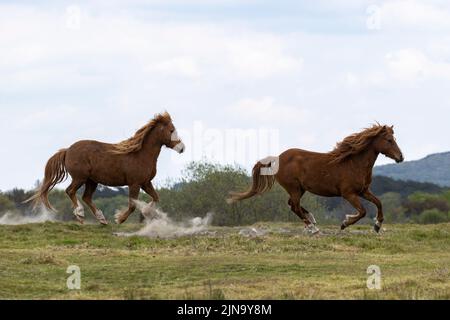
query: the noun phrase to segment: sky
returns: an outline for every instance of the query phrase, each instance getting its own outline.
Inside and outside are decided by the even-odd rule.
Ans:
[[[250,169],[256,161],[270,155],[276,155],[291,147],[327,152],[346,136],[378,122],[395,126],[397,140],[407,160],[419,159],[429,154],[450,150],[450,2],[439,0],[398,0],[380,1],[338,0],[284,1],[247,0],[53,1],[0,1],[0,135],[2,139],[0,158],[0,191],[17,187],[32,188],[37,180],[42,178],[46,161],[57,151],[79,140],[90,139],[115,143],[127,138],[159,112],[169,111],[180,134],[187,146],[187,152],[181,156],[170,150],[163,150],[158,165],[157,186],[180,177],[187,162],[204,159],[225,164],[238,164]],[[381,156],[377,164],[393,162]]]

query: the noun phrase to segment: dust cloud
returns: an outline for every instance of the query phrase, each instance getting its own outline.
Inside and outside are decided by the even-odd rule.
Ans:
[[[146,219],[144,227],[138,231],[130,233],[117,233],[118,236],[141,236],[153,238],[162,238],[166,239],[198,234],[207,230],[207,229],[211,224],[213,217],[213,213],[208,213],[204,218],[198,217],[181,222],[173,221],[168,215],[168,214],[159,209],[152,203],[147,204],[147,203],[140,201],[136,201],[137,208],[139,209]]]
[[[27,215],[20,214],[15,212],[8,211],[4,213],[4,214],[0,216],[0,225],[16,225],[33,224],[42,223],[50,221],[56,221],[56,217],[55,214],[46,209],[42,206],[32,213]]]

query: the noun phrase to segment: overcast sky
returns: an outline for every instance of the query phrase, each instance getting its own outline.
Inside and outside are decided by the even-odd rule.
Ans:
[[[31,188],[36,180],[42,178],[46,161],[58,150],[82,139],[94,139],[109,142],[117,142],[129,137],[159,111],[169,110],[190,152],[181,156],[165,149],[159,163],[158,183],[178,177],[186,161],[210,158],[223,163],[238,163],[249,168],[261,157],[278,154],[291,146],[325,152],[346,136],[377,121],[395,126],[398,141],[408,161],[433,153],[450,150],[450,1],[403,1],[313,0],[309,1],[219,0],[106,1],[19,1],[0,1],[0,132],[2,139],[0,163],[0,191],[16,187]],[[378,164],[391,162],[381,156]],[[238,139],[243,133],[249,139]]]

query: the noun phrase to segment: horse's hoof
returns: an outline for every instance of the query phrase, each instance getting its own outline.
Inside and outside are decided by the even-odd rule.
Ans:
[[[374,225],[374,229],[376,233],[380,233],[381,228],[382,227],[376,224]]]
[[[80,223],[82,225],[84,225],[84,219],[79,216],[76,215],[75,217],[79,224]]]
[[[347,227],[345,224],[346,223],[342,223],[341,227],[341,231],[345,230]]]
[[[108,222],[104,216],[101,210],[97,210],[95,213],[95,217],[96,217],[100,224],[104,225],[108,225]]]
[[[316,235],[320,233],[320,229],[317,228],[315,224],[312,224],[307,227],[310,234],[312,235]]]
[[[84,209],[82,205],[77,205],[79,206],[74,209],[73,213],[75,217],[80,224],[84,224],[84,220],[85,216],[84,213]]]
[[[122,218],[121,213],[119,212],[115,214],[114,219],[115,223],[119,225],[120,225],[125,221]]]

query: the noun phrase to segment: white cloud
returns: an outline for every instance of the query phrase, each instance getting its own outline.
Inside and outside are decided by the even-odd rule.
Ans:
[[[136,0],[131,4],[114,0],[96,2],[78,1],[81,12],[80,28],[67,28],[66,7],[58,3],[15,5],[0,5],[0,130],[7,155],[1,155],[0,187],[31,186],[43,173],[45,162],[59,148],[84,138],[110,142],[120,141],[130,136],[156,113],[166,109],[171,112],[178,129],[190,129],[197,120],[213,131],[231,128],[243,130],[273,129],[280,133],[280,151],[294,146],[318,151],[329,151],[338,140],[376,121],[396,125],[399,140],[408,159],[421,154],[423,145],[432,145],[426,152],[450,150],[447,121],[450,108],[449,78],[450,44],[446,19],[450,12],[445,1],[384,1],[380,6],[383,10],[381,30],[371,33],[365,29],[366,7],[374,2],[364,0],[304,2],[293,4],[286,1],[261,5],[256,1],[246,2],[238,16],[234,13],[241,8],[241,2],[220,0],[217,8],[205,0],[193,0],[196,5],[206,4],[201,13],[183,12],[188,5],[182,0],[147,2]],[[158,180],[178,176],[181,165],[171,162],[171,152],[162,152]],[[252,157],[242,165],[250,167],[256,159]],[[276,5],[281,11],[269,11]]]
[[[360,80],[359,79],[359,78],[355,73],[351,72],[347,72],[345,75],[345,80],[349,87],[353,87],[358,85]]]
[[[368,64],[366,68],[356,71],[346,72],[341,78],[346,87],[355,89],[375,87],[390,88],[395,88],[417,86],[424,82],[431,82],[436,81],[441,82],[450,80],[450,63],[446,61],[446,57],[438,53],[433,57],[416,48],[403,48],[397,50],[385,53],[378,63]]]
[[[159,74],[171,76],[170,75],[189,77],[187,78],[196,78],[200,76],[201,72],[196,61],[189,57],[176,57],[171,59],[157,62],[146,67],[146,71]]]
[[[450,79],[450,63],[432,61],[425,54],[418,50],[414,49],[403,49],[398,51],[386,54],[386,64],[392,76],[396,79],[403,81],[415,81],[430,78],[439,78]]]
[[[239,28],[225,28],[209,23],[196,24],[192,23],[167,23],[134,19],[127,15],[110,16],[106,15],[91,15],[88,7],[84,9],[79,29],[74,30],[67,28],[64,11],[59,12],[0,5],[0,36],[2,48],[0,52],[0,70],[3,75],[2,90],[8,91],[14,88],[28,89],[35,84],[51,86],[55,89],[67,85],[81,86],[100,81],[109,86],[109,81],[127,82],[127,78],[147,78],[149,73],[155,77],[164,76],[199,78],[205,75],[242,81],[253,78],[262,79],[278,74],[286,74],[298,72],[302,64],[302,57],[292,56],[285,52],[286,40],[281,36]],[[89,71],[83,74],[83,68]],[[14,30],[13,37],[10,30]]]
[[[259,35],[256,39],[249,40],[248,38],[244,39],[238,39],[234,41],[228,41],[226,47],[230,64],[239,76],[262,78],[271,76],[278,73],[292,73],[299,72],[303,63],[303,58],[289,56],[283,53],[283,43],[279,38],[272,36],[263,36]]]
[[[381,7],[381,12],[382,28],[387,30],[392,29],[399,29],[413,31],[411,30],[420,31],[428,30],[441,31],[450,28],[450,15],[448,3],[440,1],[427,1],[405,0],[401,0],[399,1],[385,1]]]
[[[297,124],[305,122],[307,119],[307,113],[303,108],[284,105],[276,103],[275,98],[267,96],[257,99],[249,98],[241,99],[227,109],[237,117],[251,122],[252,124],[257,125],[257,123],[297,123]]]

